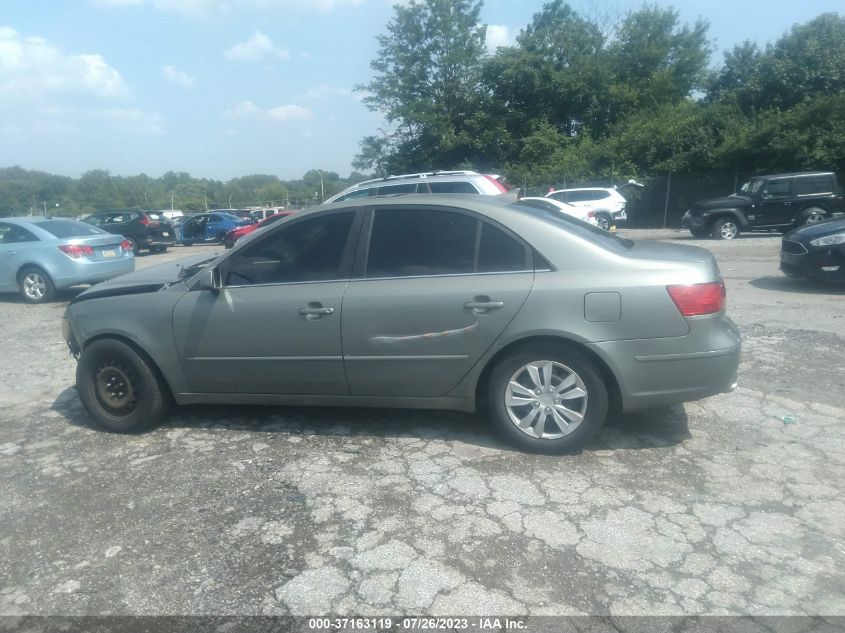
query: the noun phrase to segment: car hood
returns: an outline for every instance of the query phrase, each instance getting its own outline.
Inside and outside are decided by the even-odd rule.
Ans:
[[[148,292],[156,292],[166,284],[180,281],[182,272],[205,261],[209,261],[217,257],[219,252],[197,254],[176,260],[148,267],[141,270],[123,275],[95,285],[76,296],[71,303],[97,298],[130,294],[138,294]]]
[[[733,208],[750,206],[751,202],[750,198],[736,195],[735,196],[731,196],[705,199],[697,201],[693,206],[695,208],[704,209]]]
[[[804,226],[796,229],[785,235],[784,238],[793,241],[811,240],[833,234],[845,232],[845,219],[834,219]]]

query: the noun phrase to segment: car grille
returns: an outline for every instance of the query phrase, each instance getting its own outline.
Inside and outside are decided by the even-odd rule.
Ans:
[[[795,254],[799,255],[807,253],[808,251],[804,245],[798,242],[787,240],[782,240],[782,251],[786,253]]]

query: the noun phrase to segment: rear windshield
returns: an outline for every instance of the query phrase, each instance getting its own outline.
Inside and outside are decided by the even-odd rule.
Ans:
[[[169,219],[163,213],[155,212],[146,212],[147,216],[153,221],[165,222]]]
[[[65,220],[50,220],[33,223],[35,226],[49,233],[58,238],[69,238],[103,234],[105,231],[86,223],[77,221]]]
[[[630,240],[621,238],[612,233],[591,225],[574,217],[558,211],[537,208],[518,203],[514,203],[509,206],[518,211],[533,216],[610,250],[617,251],[623,251],[631,248],[634,243]]]

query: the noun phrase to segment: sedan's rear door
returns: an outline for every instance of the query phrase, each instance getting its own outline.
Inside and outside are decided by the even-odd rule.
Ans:
[[[394,207],[378,207],[370,211],[364,226],[362,244],[356,266],[357,278],[352,278],[344,297],[342,317],[342,338],[347,378],[351,395],[426,397],[442,396],[452,389],[489,348],[524,304],[534,281],[529,248],[506,230],[463,210],[406,205]]]

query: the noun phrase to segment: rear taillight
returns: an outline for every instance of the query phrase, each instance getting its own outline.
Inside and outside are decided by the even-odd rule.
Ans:
[[[87,255],[93,255],[94,251],[93,247],[86,245],[77,245],[72,244],[68,245],[63,245],[57,246],[61,251],[73,259],[77,259]]]
[[[151,222],[148,216],[142,214],[140,217],[139,221],[142,225],[146,226],[150,226]]]
[[[590,218],[595,218],[595,212],[591,210],[587,212],[587,217]]]
[[[501,182],[496,178],[491,175],[485,175],[485,178],[495,185],[501,193],[506,193],[510,190]]]
[[[716,313],[724,309],[726,295],[725,282],[721,281],[687,285],[673,285],[667,286],[668,293],[683,316],[695,316]]]
[[[120,245],[121,249],[125,251],[129,251],[133,250],[132,245],[132,243],[127,240],[123,240]]]

